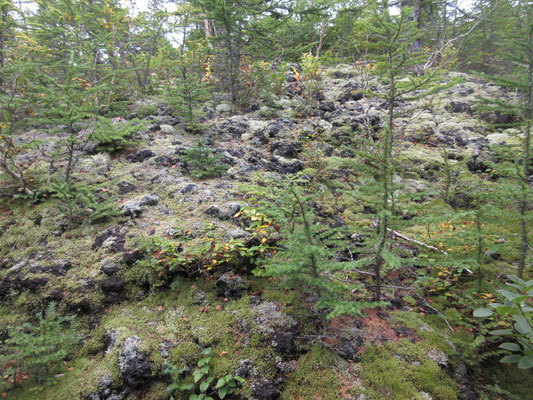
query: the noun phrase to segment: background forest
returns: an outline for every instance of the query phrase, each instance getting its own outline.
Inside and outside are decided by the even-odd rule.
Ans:
[[[3,398],[115,400],[126,399],[322,399],[528,399],[533,382],[532,165],[530,142],[533,104],[533,2],[525,0],[407,0],[403,1],[267,0],[151,0],[138,5],[127,0],[0,0],[0,394]]]

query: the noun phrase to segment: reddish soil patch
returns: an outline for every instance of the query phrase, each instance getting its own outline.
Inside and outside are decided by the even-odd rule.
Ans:
[[[377,342],[382,343],[390,341],[397,342],[404,338],[406,338],[412,341],[419,341],[420,339],[416,334],[416,332],[401,326],[392,327],[389,321],[389,314],[385,312],[374,309],[365,309],[364,312],[368,316],[361,321],[365,332],[365,339],[373,343]]]

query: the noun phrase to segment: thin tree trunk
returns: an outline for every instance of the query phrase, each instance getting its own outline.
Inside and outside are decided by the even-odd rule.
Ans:
[[[2,27],[0,31],[0,70],[4,71],[6,58],[5,54],[6,50],[6,37],[8,11],[5,8],[2,12]],[[3,75],[3,71],[0,75],[0,90],[3,90],[4,82]]]
[[[528,241],[528,233],[526,223],[526,214],[528,202],[529,184],[528,185],[530,156],[530,146],[533,100],[533,29],[531,26],[528,33],[528,87],[526,113],[526,128],[524,142],[524,147],[522,163],[523,163],[522,190],[520,205],[521,233],[521,242],[522,246],[521,251],[521,255],[518,268],[518,276],[522,279],[525,266],[529,246]]]

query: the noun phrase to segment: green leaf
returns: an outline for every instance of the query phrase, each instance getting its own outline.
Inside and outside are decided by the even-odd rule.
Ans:
[[[510,355],[505,357],[500,360],[501,363],[517,363],[521,358],[521,356],[519,355]]]
[[[219,388],[225,385],[226,382],[224,378],[220,378],[217,382],[216,387]]]
[[[522,334],[527,334],[531,333],[531,329],[527,321],[524,317],[520,315],[515,315],[514,318],[516,322],[515,322],[514,326],[517,331]]]
[[[223,387],[220,387],[218,390],[218,396],[221,398],[219,399],[224,399],[227,393],[227,388]]]
[[[533,356],[529,355],[527,356],[523,356],[518,363],[518,368],[521,369],[528,369],[533,367]]]
[[[473,313],[473,316],[478,318],[482,318],[490,316],[493,314],[493,310],[491,310],[487,308],[478,308],[480,309],[476,309]]]
[[[503,289],[501,289],[496,291],[501,294],[505,297],[510,300],[512,300],[518,295],[510,291]]]
[[[489,332],[489,334],[494,335],[512,335],[512,330],[508,329],[504,329],[500,330],[494,330]]]
[[[205,392],[209,387],[209,383],[207,381],[203,381],[200,385],[200,390],[201,392]]]
[[[202,371],[200,370],[195,370],[193,373],[194,382],[197,383],[203,376],[204,375]]]
[[[184,384],[180,385],[179,389],[182,391],[189,391],[194,389],[194,384],[190,383],[186,384]]]
[[[511,342],[505,342],[500,345],[499,348],[505,349],[511,351],[520,351],[521,349],[521,348],[518,344]]]

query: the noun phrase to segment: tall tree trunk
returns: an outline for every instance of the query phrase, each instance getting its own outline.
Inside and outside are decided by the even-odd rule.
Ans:
[[[518,271],[518,276],[522,279],[528,252],[528,232],[525,220],[528,203],[529,186],[528,182],[529,174],[529,164],[531,160],[530,149],[530,143],[532,123],[533,93],[533,25],[530,21],[531,15],[528,13],[530,27],[528,33],[528,86],[526,116],[526,127],[522,163],[523,164],[522,189],[520,204],[521,234],[521,241],[522,245]]]
[[[7,6],[6,9],[2,9],[2,25],[0,31],[0,71],[2,71],[0,74],[0,91],[3,90],[4,85],[4,81],[3,76],[4,75],[3,71],[5,67],[6,54],[7,27],[8,13]]]

